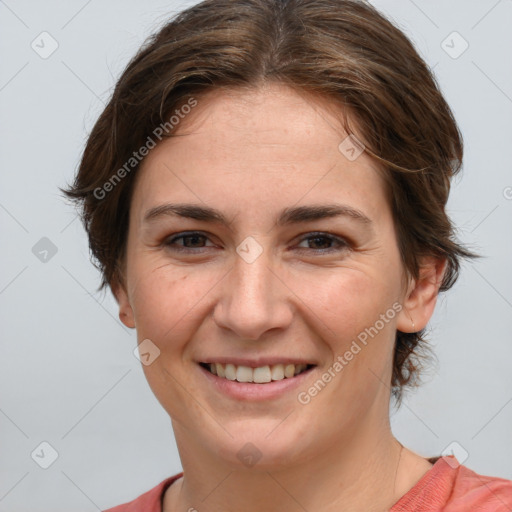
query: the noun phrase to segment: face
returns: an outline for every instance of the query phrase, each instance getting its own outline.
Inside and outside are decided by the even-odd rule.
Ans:
[[[364,152],[355,159],[349,147],[339,145],[345,138],[337,115],[324,101],[300,95],[283,86],[274,85],[254,92],[214,92],[202,98],[176,129],[180,136],[165,140],[149,153],[139,170],[132,199],[125,265],[125,286],[116,291],[123,323],[137,330],[138,342],[151,354],[143,368],[151,389],[172,419],[177,442],[186,440],[203,456],[240,466],[247,451],[260,457],[260,467],[304,461],[335,443],[348,442],[362,426],[377,432],[388,420],[389,388],[396,328],[411,330],[404,302],[410,290],[403,290],[401,265],[391,212],[381,175]],[[252,379],[271,382],[238,382]]]

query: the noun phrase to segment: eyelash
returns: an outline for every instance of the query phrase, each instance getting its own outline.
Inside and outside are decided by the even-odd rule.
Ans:
[[[308,240],[317,238],[328,240],[331,242],[338,244],[338,248],[320,249],[314,249],[300,248],[298,252],[313,251],[319,254],[326,254],[338,251],[350,249],[350,245],[348,241],[332,234],[321,232],[312,232],[301,239],[299,243]],[[208,239],[206,235],[200,232],[184,232],[186,233],[181,233],[176,236],[173,235],[164,240],[163,245],[175,252],[190,253],[200,253],[205,252],[196,250],[197,249],[206,249],[206,247],[190,248],[171,245],[178,240],[193,237],[202,237]]]

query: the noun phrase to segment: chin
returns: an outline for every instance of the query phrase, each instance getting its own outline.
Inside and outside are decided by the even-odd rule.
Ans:
[[[216,454],[227,464],[232,466],[234,470],[275,471],[297,464],[308,459],[308,445],[299,429],[287,429],[282,425],[278,426],[282,419],[269,421],[254,420],[252,426],[246,425],[252,421],[247,419],[243,423],[246,427],[243,433],[239,431],[232,437],[226,436],[216,442],[212,447]],[[231,433],[233,429],[227,428]]]

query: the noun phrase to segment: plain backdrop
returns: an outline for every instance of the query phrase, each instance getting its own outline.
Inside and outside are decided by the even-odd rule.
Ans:
[[[137,336],[119,322],[113,296],[96,294],[100,276],[90,262],[86,236],[74,210],[61,196],[57,187],[66,185],[73,177],[88,134],[126,63],[148,35],[160,27],[171,15],[194,2],[153,0],[61,1],[0,0],[0,220],[1,230],[0,273],[0,512],[91,512],[129,501],[181,469],[170,420],[150,390],[134,352]],[[424,386],[407,396],[399,412],[392,411],[392,430],[402,443],[424,456],[435,456],[453,449],[469,468],[484,474],[512,479],[512,170],[512,31],[512,0],[379,0],[372,3],[389,16],[411,39],[432,69],[457,119],[466,144],[463,174],[454,182],[448,209],[458,228],[459,239],[486,256],[463,267],[459,281],[451,291],[440,296],[431,326],[431,341],[439,360],[425,376]]]

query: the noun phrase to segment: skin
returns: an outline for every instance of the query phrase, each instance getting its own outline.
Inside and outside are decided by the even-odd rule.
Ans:
[[[139,343],[148,338],[160,349],[160,356],[143,368],[150,387],[171,418],[185,476],[170,487],[165,494],[164,512],[195,509],[202,511],[376,511],[387,510],[433,466],[427,460],[400,445],[391,432],[389,420],[390,383],[396,329],[407,332],[423,329],[433,313],[446,262],[424,258],[419,280],[405,280],[392,217],[380,171],[365,153],[351,162],[337,147],[345,137],[336,111],[325,99],[297,93],[283,85],[271,84],[252,91],[215,91],[198,99],[198,105],[178,124],[178,136],[164,141],[149,153],[139,170],[132,199],[123,284],[113,287],[123,324],[136,329]],[[301,357],[318,364],[299,389],[262,403],[235,400],[220,393],[207,382],[197,363],[214,356],[260,356]],[[306,406],[297,401],[297,392],[307,390],[348,348],[357,335],[373,324],[397,302],[403,307]],[[341,203],[359,210],[371,219],[373,230],[349,217],[324,219],[288,226],[276,226],[276,217],[286,207]],[[189,203],[217,208],[231,221],[228,226],[166,215],[145,223],[144,216],[149,209],[165,203]],[[263,253],[249,264],[235,250],[248,235],[256,239]],[[257,447],[262,458],[249,468],[236,455],[248,441]],[[200,231],[206,238],[166,241],[185,231]],[[347,246],[309,235],[319,231],[347,240]],[[187,246],[189,253],[176,251]]]

